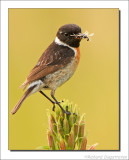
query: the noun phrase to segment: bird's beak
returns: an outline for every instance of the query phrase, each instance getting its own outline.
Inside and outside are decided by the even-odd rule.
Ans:
[[[80,34],[71,35],[73,36],[77,39],[80,39],[87,38],[87,41],[89,41],[89,37],[84,33],[78,33]]]

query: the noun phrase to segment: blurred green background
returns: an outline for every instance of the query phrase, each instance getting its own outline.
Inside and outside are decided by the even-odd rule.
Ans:
[[[19,86],[23,83],[26,77],[37,62],[43,52],[54,39],[57,31],[60,26],[70,23],[74,23],[78,25],[82,28],[82,32],[88,31],[94,34],[92,41],[88,42],[84,39],[81,43],[81,57],[79,65],[73,77],[56,91],[56,96],[58,100],[67,99],[77,104],[80,109],[80,113],[86,113],[86,132],[88,132],[88,145],[92,145],[96,142],[100,144],[95,148],[98,150],[119,150],[119,10],[117,9],[9,9],[9,146],[9,150],[33,150],[37,147],[47,145],[47,137],[46,133],[48,125],[47,109],[51,109],[52,107],[48,100],[39,93],[32,95],[26,99],[17,113],[12,116],[10,112],[20,98],[23,94],[22,88],[20,91]],[[51,91],[45,91],[48,96]]]

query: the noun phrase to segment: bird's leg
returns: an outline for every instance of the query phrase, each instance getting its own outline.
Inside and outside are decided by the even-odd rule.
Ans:
[[[54,112],[55,108],[55,103],[57,102],[55,102],[48,97],[43,91],[39,91],[42,95],[46,97],[53,105],[52,111],[53,110]]]
[[[49,98],[43,91],[39,91],[42,95],[46,97],[53,105],[52,111],[53,110],[54,112],[55,108],[55,104],[57,104],[57,103]],[[62,100],[63,103],[65,101]],[[57,102],[60,103],[61,103],[61,102]]]
[[[68,115],[72,114],[71,113],[67,111],[65,111],[58,101],[56,99],[54,95],[55,94],[55,90],[52,90],[51,92],[51,96],[55,101],[57,105],[58,103],[58,105],[61,109],[62,111]]]
[[[55,102],[48,97],[43,91],[38,91],[43,95],[53,104],[55,104]]]

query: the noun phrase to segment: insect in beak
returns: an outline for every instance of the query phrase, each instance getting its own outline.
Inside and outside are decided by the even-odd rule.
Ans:
[[[85,39],[86,38],[88,42],[90,40],[89,36],[90,37],[94,35],[94,33],[91,33],[90,36],[88,31],[84,32],[86,33],[82,33],[71,35],[69,35],[75,37],[77,39],[83,39],[84,38]]]

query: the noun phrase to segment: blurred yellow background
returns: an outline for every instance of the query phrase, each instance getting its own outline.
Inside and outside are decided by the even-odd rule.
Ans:
[[[119,9],[9,9],[9,150],[34,150],[39,146],[44,146],[48,144],[46,132],[48,127],[47,109],[53,108],[50,102],[39,93],[34,94],[27,98],[17,113],[12,116],[10,112],[17,102],[20,99],[24,92],[18,88],[23,83],[26,77],[37,62],[43,52],[54,39],[57,31],[60,26],[70,23],[74,23],[78,25],[82,28],[82,32],[89,31],[89,33],[94,33],[92,41],[88,42],[84,39],[81,43],[81,57],[79,65],[73,77],[56,91],[56,97],[58,100],[67,99],[77,104],[80,109],[80,113],[86,113],[86,132],[88,132],[88,145],[92,145],[96,142],[100,144],[95,148],[98,150],[119,150]],[[45,91],[48,96],[51,91]]]

